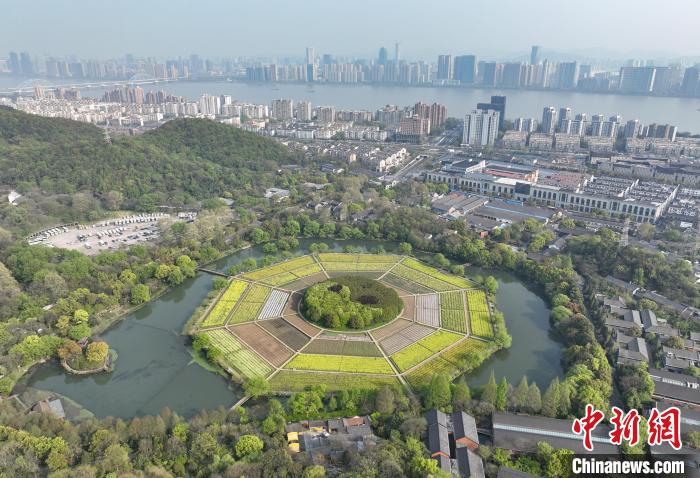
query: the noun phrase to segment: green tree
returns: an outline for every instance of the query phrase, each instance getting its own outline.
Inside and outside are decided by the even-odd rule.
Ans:
[[[383,414],[388,415],[394,412],[395,408],[395,397],[394,393],[390,387],[384,386],[378,390],[375,400],[375,407],[377,411]]]
[[[471,392],[467,383],[463,376],[457,382],[454,387],[453,394],[453,404],[454,408],[458,411],[462,411],[466,410],[469,405],[471,401]]]
[[[539,413],[542,407],[542,402],[541,393],[539,387],[533,382],[530,386],[527,393],[526,398],[526,402],[525,406],[527,410],[531,413]]]
[[[79,323],[81,324],[72,325],[68,330],[68,335],[71,339],[76,340],[80,340],[86,337],[90,337],[92,333],[90,326],[86,323]]]
[[[86,350],[86,358],[90,363],[97,364],[101,364],[105,362],[107,358],[109,352],[109,348],[106,342],[100,341],[95,341],[87,345]]]
[[[492,276],[488,276],[484,281],[484,285],[490,294],[494,294],[497,292],[498,288],[498,281]]]
[[[425,401],[426,407],[430,409],[437,408],[446,411],[449,407],[452,401],[450,382],[449,377],[443,373],[439,373],[433,376],[427,390]]]
[[[526,407],[527,402],[527,398],[529,391],[529,387],[527,377],[523,375],[523,377],[518,385],[513,391],[512,396],[512,400],[514,408],[519,411],[523,411]]]
[[[558,415],[560,398],[560,386],[558,377],[555,377],[550,383],[543,396],[542,397],[542,405],[541,410],[542,414],[548,417],[554,418]]]
[[[481,396],[481,400],[495,406],[497,398],[497,388],[498,388],[495,377],[494,372],[492,371],[489,379],[482,392]]]
[[[502,411],[506,409],[509,386],[507,379],[503,377],[497,388],[495,406],[497,410]]]
[[[259,455],[262,451],[264,447],[263,441],[258,437],[254,435],[243,435],[237,440],[235,447],[235,454],[239,459],[244,458],[250,459]]]
[[[326,472],[325,468],[321,465],[313,465],[304,469],[302,474],[302,478],[326,478]]]
[[[245,395],[255,398],[269,394],[270,388],[269,383],[264,378],[260,377],[255,377],[248,380],[244,385],[244,391]]]
[[[138,305],[150,301],[151,297],[149,288],[144,284],[136,284],[131,290],[131,303],[134,305]]]
[[[410,255],[412,253],[412,249],[413,249],[411,244],[407,242],[401,242],[399,245],[398,249],[400,254],[406,255]]]

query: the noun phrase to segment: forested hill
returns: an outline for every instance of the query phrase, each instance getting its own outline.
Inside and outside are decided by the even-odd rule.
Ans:
[[[180,119],[169,122],[159,129],[137,137],[117,137],[107,142],[102,131],[97,127],[68,120],[38,117],[7,108],[0,109],[0,186],[17,188],[21,191],[41,190],[45,194],[72,194],[78,192],[90,192],[99,196],[115,191],[123,195],[125,207],[143,207],[149,204],[178,203],[220,195],[246,184],[263,187],[272,184],[274,173],[280,164],[297,163],[297,158],[284,147],[269,139],[260,137],[230,126],[203,119]]]

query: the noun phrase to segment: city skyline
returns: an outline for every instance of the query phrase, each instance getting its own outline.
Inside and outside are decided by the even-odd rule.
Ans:
[[[256,5],[237,6],[218,0],[208,0],[195,4],[179,1],[138,3],[131,0],[122,3],[120,10],[133,14],[117,18],[111,7],[81,0],[71,2],[68,9],[57,8],[56,2],[41,0],[35,3],[35,9],[51,8],[52,15],[36,16],[20,2],[12,0],[3,7],[4,22],[0,34],[0,43],[12,50],[30,51],[37,55],[72,55],[100,58],[131,52],[136,55],[174,56],[195,52],[212,57],[297,57],[308,46],[315,46],[317,54],[330,53],[351,58],[375,56],[378,48],[384,45],[394,55],[394,41],[399,41],[402,59],[432,58],[447,51],[459,55],[463,52],[503,59],[530,58],[530,45],[543,45],[543,50],[579,57],[673,59],[697,55],[694,21],[700,14],[700,5],[690,0],[674,0],[674,8],[665,8],[651,17],[630,7],[630,2],[610,3],[594,0],[584,8],[538,1],[539,7],[547,7],[547,28],[535,27],[543,22],[538,5],[503,4],[498,2],[477,5],[444,0],[430,6],[437,19],[440,35],[429,41],[422,35],[408,34],[404,32],[425,31],[425,5],[414,1],[401,3],[401,9],[395,8],[394,2],[372,3],[360,0],[354,9],[346,9],[341,17],[335,17],[324,3],[315,0],[293,5],[279,0],[266,4],[264,11]],[[308,29],[297,29],[292,37],[284,25],[294,18],[307,20]],[[361,29],[364,35],[337,35],[338,30]],[[215,13],[216,22],[192,21],[205,18],[207,12]],[[56,30],[57,25],[65,26],[58,35],[46,34]],[[232,28],[216,28],[221,21]],[[396,27],[387,29],[387,20],[391,20]]]

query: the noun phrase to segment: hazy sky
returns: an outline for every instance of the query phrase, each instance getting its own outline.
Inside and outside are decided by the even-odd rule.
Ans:
[[[432,58],[439,53],[475,53],[482,56],[507,57],[526,54],[531,44],[539,44],[549,51],[583,53],[593,56],[607,56],[608,52],[649,57],[653,54],[679,56],[700,54],[700,0],[588,0],[581,2],[562,0],[343,0],[255,0],[251,1],[191,0],[1,0],[0,5],[0,56],[5,56],[9,50],[26,50],[36,55],[50,54],[58,56],[75,54],[81,57],[108,58],[130,52],[138,56],[178,56],[194,52],[211,56],[301,56],[305,46],[314,46],[317,54],[328,53],[343,56],[375,56],[379,46],[385,45],[393,55],[393,41],[400,41],[402,57],[408,59]]]

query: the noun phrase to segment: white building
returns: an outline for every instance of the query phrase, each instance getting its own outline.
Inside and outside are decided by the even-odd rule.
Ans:
[[[463,135],[463,139],[462,143],[465,145],[478,146],[494,145],[498,132],[499,118],[499,112],[490,110],[474,110],[465,116]]]
[[[553,106],[543,108],[543,113],[542,117],[541,128],[542,133],[550,135],[554,133],[557,125],[557,111]]]
[[[279,120],[289,120],[293,118],[294,105],[293,100],[289,99],[276,99],[271,101],[271,118]]]

